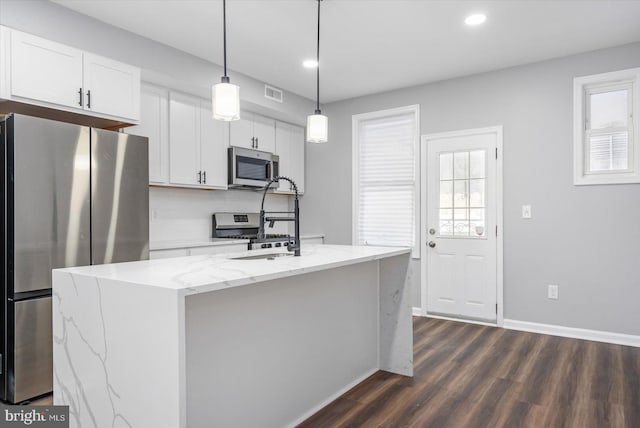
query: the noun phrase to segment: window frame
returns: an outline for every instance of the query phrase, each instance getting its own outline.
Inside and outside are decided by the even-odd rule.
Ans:
[[[358,214],[360,210],[359,192],[360,194],[359,181],[360,141],[359,128],[360,122],[370,120],[405,114],[412,114],[415,121],[415,129],[413,138],[414,156],[414,226],[414,244],[412,248],[412,258],[416,259],[420,259],[420,226],[421,198],[420,185],[420,108],[419,104],[352,115],[352,245],[359,245],[359,218]]]
[[[640,183],[640,131],[639,120],[634,120],[636,115],[640,112],[640,68],[630,69],[575,78],[573,90],[574,100],[573,112],[574,126],[574,185],[592,185]],[[628,102],[630,124],[626,127],[610,128],[594,130],[587,130],[587,120],[590,120],[589,109],[590,96],[594,94],[614,91],[623,89],[629,90],[630,94]],[[616,131],[629,131],[628,142],[628,166],[627,170],[611,171],[590,171],[590,145],[586,137],[595,134],[606,134]]]

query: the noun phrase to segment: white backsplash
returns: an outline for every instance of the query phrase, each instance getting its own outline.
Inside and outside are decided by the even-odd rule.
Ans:
[[[150,202],[150,242],[196,239],[204,239],[212,236],[212,220],[211,215],[216,212],[259,212],[263,192],[242,190],[214,191],[168,188],[156,188],[152,187],[149,192]],[[289,203],[288,196],[268,194],[265,201],[265,209],[272,211],[287,211]],[[273,229],[267,229],[271,233],[287,233],[289,224],[284,223],[277,223]]]

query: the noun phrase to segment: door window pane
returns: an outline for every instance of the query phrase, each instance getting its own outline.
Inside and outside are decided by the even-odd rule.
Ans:
[[[444,153],[439,154],[440,173],[439,194],[439,235],[444,236],[478,238],[486,237],[486,226],[485,221],[486,209],[485,205],[486,199],[486,150],[476,150]]]
[[[465,151],[466,152],[454,152],[454,179],[463,179],[468,178],[469,170],[469,165],[468,161],[469,157],[469,152]]]
[[[478,150],[470,152],[469,158],[470,156],[470,171],[469,178],[485,178],[485,150]]]
[[[440,155],[440,180],[449,180],[453,179],[453,153],[444,153]]]
[[[440,208],[453,208],[453,180],[440,181]]]

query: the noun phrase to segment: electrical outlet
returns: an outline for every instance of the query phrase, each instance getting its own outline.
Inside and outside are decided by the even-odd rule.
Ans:
[[[552,284],[548,285],[548,298],[551,299],[557,300],[558,298],[558,285],[550,285]]]
[[[522,205],[522,218],[527,219],[533,218],[532,217],[532,210],[531,205]]]

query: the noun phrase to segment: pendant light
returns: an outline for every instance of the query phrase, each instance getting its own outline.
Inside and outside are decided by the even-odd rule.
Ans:
[[[317,38],[317,86],[317,90],[316,109],[313,115],[309,115],[307,118],[306,137],[306,142],[317,143],[326,143],[328,140],[328,120],[327,116],[321,114],[319,99],[319,92],[320,88],[319,77],[319,69],[320,65],[319,56],[320,34],[320,2],[323,0],[317,0],[318,4],[318,15]]]
[[[224,74],[221,79],[221,83],[213,85],[212,90],[212,110],[214,119],[225,121],[232,121],[240,119],[240,107],[239,86],[229,83],[230,79],[227,75],[226,35],[226,0],[223,0],[223,41],[224,63]]]

